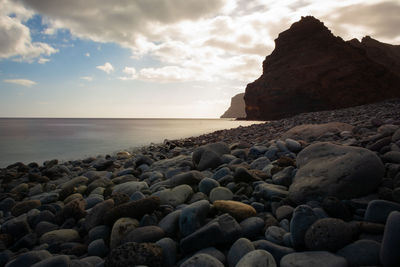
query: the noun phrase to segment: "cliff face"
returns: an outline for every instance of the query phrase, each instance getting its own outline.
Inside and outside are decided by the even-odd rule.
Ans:
[[[275,50],[263,61],[263,74],[255,81],[247,85],[244,98],[246,106],[247,119],[269,120],[287,117],[304,112],[342,108],[375,102],[394,97],[400,97],[400,77],[385,64],[380,63],[373,59],[361,45],[355,45],[351,42],[345,42],[339,37],[335,37],[323,23],[313,17],[303,17],[300,21],[295,23],[287,30],[281,33],[275,41]]]
[[[244,118],[246,117],[245,106],[244,97],[244,93],[242,93],[235,95],[231,100],[231,104],[230,106],[221,117],[222,118]]]

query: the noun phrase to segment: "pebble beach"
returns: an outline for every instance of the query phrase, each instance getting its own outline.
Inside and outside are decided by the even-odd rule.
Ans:
[[[306,113],[289,118],[227,130],[223,130],[200,136],[176,140],[166,140],[162,143],[123,151],[113,154],[61,162],[56,159],[49,160],[40,165],[34,162],[28,164],[16,163],[0,170],[0,267],[33,266],[109,267],[114,266],[217,266],[241,267],[248,266],[285,267],[400,266],[400,99],[395,99],[373,104],[337,110]]]

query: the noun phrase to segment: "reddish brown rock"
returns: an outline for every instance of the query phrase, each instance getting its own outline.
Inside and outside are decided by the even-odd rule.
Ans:
[[[386,66],[377,62],[371,58],[363,48],[359,48],[343,40],[339,37],[335,37],[323,23],[313,17],[308,16],[295,23],[287,30],[281,33],[275,41],[276,46],[274,51],[263,61],[263,74],[255,81],[247,85],[245,96],[247,119],[272,120],[287,117],[304,112],[335,109],[360,105],[379,101],[400,96],[400,76]]]

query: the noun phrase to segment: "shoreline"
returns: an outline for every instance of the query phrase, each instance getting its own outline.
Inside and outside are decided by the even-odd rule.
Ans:
[[[171,140],[109,155],[62,162],[51,160],[44,165],[17,163],[0,170],[0,261],[8,266],[38,264],[57,266],[125,266],[136,265],[159,266],[201,266],[208,262],[212,266],[250,266],[256,262],[272,262],[286,267],[301,258],[305,265],[317,262],[338,266],[359,265],[374,266],[382,264],[395,266],[400,265],[399,259],[392,257],[394,248],[398,248],[400,239],[388,237],[399,233],[400,199],[400,99],[340,110],[307,113],[276,121],[214,132],[194,137]],[[360,251],[370,250],[367,258]]]

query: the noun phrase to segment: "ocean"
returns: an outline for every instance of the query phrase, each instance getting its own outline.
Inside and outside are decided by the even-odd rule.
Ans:
[[[212,132],[217,130],[234,128],[240,126],[246,126],[261,122],[247,121],[238,121],[227,119],[114,119],[38,118],[0,118],[0,169],[16,162],[22,162],[26,164],[32,162],[42,163],[46,160],[55,159],[63,161],[113,153],[131,148],[162,142],[166,139],[176,139],[190,137]]]

